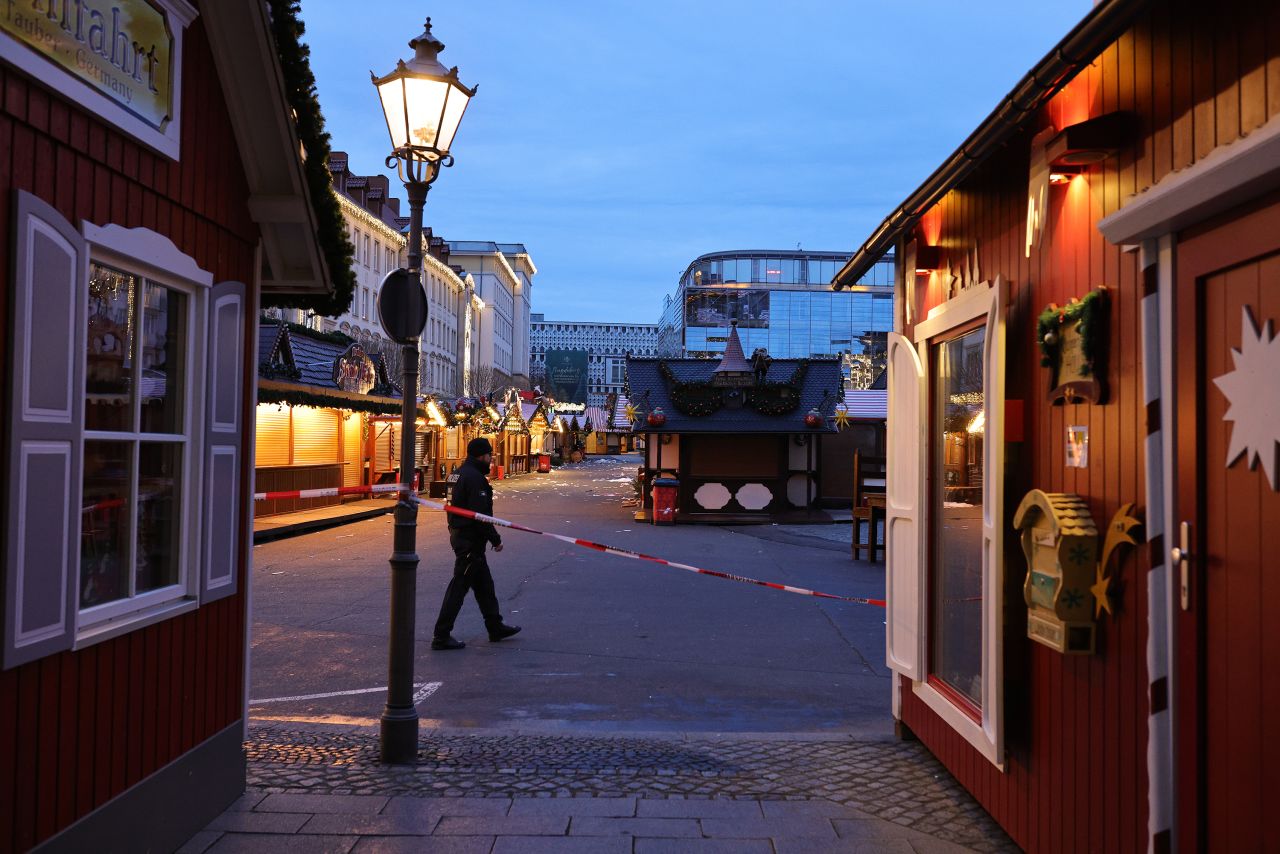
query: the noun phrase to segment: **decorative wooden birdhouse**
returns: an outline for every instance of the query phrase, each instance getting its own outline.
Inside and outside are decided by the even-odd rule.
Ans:
[[[1024,586],[1024,597],[1028,607],[1028,637],[1063,653],[1092,654],[1095,649],[1094,604],[1090,586],[1094,583],[1098,551],[1098,530],[1084,500],[1076,494],[1046,493],[1038,489],[1029,491],[1017,508],[1013,526],[1019,530],[1028,570]]]

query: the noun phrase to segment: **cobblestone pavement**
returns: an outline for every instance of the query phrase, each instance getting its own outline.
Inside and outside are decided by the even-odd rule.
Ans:
[[[247,744],[249,788],[256,792],[381,796],[429,796],[437,798],[528,798],[751,799],[763,802],[824,799],[928,836],[979,851],[1017,851],[997,825],[920,744],[911,742],[854,740],[847,736],[747,735],[564,736],[493,731],[423,731],[417,766],[391,767],[377,763],[377,736],[370,729],[278,723],[254,723]]]

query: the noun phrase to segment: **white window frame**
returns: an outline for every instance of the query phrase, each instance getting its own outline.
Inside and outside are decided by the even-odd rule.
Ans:
[[[200,498],[203,494],[204,471],[206,375],[198,368],[207,363],[207,326],[208,296],[214,278],[164,236],[145,228],[126,229],[116,225],[98,226],[85,222],[81,231],[88,244],[89,262],[106,265],[185,294],[188,300],[186,363],[188,367],[184,390],[182,476],[180,492],[182,528],[178,553],[179,583],[87,609],[76,608],[76,633],[73,649],[79,649],[198,608],[202,560],[198,560],[201,531]],[[131,441],[171,438],[180,434],[156,434],[133,431],[83,431],[84,440]],[[80,508],[83,483],[74,484],[73,507]],[[71,581],[76,585],[79,602],[80,566],[77,559]],[[131,479],[131,499],[136,491],[136,477]],[[87,299],[87,275],[81,297]],[[136,513],[136,500],[130,501],[131,512]]]
[[[925,443],[919,449],[925,491],[919,501],[919,529],[922,540],[917,568],[917,674],[912,675],[912,693],[996,767],[1005,771],[1003,649],[1003,518],[1005,361],[1007,357],[1004,316],[1008,283],[1000,276],[993,283],[983,282],[935,308],[914,327],[912,339],[924,370],[926,400],[932,400],[931,340],[985,316],[988,340],[984,353],[984,417],[990,434],[984,445],[984,484],[991,488],[984,493],[982,652],[982,698],[979,722],[929,682],[930,622],[930,572],[934,473],[929,467],[929,449],[935,438],[928,404],[923,411]]]

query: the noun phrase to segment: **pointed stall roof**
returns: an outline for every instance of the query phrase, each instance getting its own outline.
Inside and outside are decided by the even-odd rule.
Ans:
[[[737,322],[733,320],[724,355],[718,367],[714,370],[713,374],[734,373],[751,373],[753,369],[751,365],[746,359],[737,331]]]

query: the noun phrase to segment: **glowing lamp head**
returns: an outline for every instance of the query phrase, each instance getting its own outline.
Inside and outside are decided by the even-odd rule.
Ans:
[[[423,33],[409,42],[416,54],[408,61],[400,60],[392,72],[382,77],[370,73],[378,93],[395,155],[405,159],[434,162],[447,157],[464,113],[477,88],[468,88],[459,81],[457,67],[447,68],[438,60],[438,55],[446,46],[431,33],[431,23],[428,17]]]

